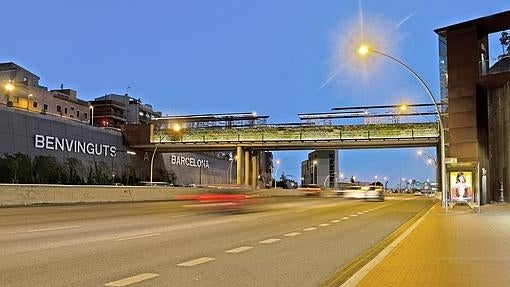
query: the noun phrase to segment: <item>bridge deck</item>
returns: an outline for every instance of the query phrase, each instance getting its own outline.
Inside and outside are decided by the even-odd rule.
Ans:
[[[330,125],[314,126],[298,125],[293,126],[277,125],[264,125],[248,127],[226,128],[228,127],[198,128],[176,131],[166,128],[155,128],[152,144],[138,147],[147,149],[155,144],[170,150],[230,150],[239,145],[265,149],[300,149],[343,148],[391,147],[402,146],[431,146],[437,144],[439,136],[437,123],[425,123],[376,124],[364,125]]]

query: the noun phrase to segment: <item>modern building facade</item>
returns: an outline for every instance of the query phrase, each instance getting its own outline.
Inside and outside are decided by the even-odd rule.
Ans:
[[[448,103],[445,118],[448,133],[446,155],[448,173],[459,173],[467,171],[473,174],[473,188],[481,193],[481,204],[493,201],[509,201],[510,181],[510,146],[508,142],[510,135],[509,119],[510,115],[510,59],[508,33],[510,26],[510,10],[501,13],[452,25],[434,30],[439,36],[439,52],[441,84],[441,95],[443,102]],[[449,185],[453,186],[454,182],[450,180]],[[499,46],[494,49],[491,45]]]
[[[125,124],[147,124],[151,122],[153,118],[160,117],[162,116],[161,112],[153,110],[152,105],[143,103],[140,99],[131,98],[129,95],[107,94],[103,96],[95,98],[90,104],[93,110],[94,125],[98,126],[119,128]]]
[[[313,184],[328,188],[334,188],[336,181],[335,179],[338,178],[339,163],[338,150],[317,150],[308,154],[308,159],[301,163],[301,171],[302,185],[308,185]]]

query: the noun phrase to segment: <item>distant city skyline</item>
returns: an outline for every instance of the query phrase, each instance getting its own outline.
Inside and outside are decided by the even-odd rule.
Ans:
[[[41,77],[41,84],[53,90],[62,86],[77,90],[79,99],[90,100],[108,93],[125,94],[141,99],[165,114],[189,114],[255,111],[259,114],[269,115],[271,123],[298,122],[297,114],[305,112],[328,112],[332,107],[395,104],[401,102],[430,103],[422,87],[404,70],[390,62],[374,58],[369,67],[360,65],[359,60],[346,57],[345,41],[359,36],[361,24],[366,32],[374,25],[381,29],[370,37],[383,40],[385,50],[414,68],[429,85],[437,100],[439,96],[438,45],[434,29],[508,10],[510,5],[507,1],[389,1],[328,1],[320,3],[288,1],[235,2],[231,1],[153,1],[149,3],[134,1],[95,1],[79,2],[26,0],[3,3],[3,22],[7,28],[0,54],[0,62],[15,62]],[[349,177],[353,175],[368,181],[375,176],[388,176],[390,187],[397,186],[400,178],[435,179],[435,168],[427,164],[424,158],[417,155],[417,149],[385,150],[349,150],[340,152],[340,171]],[[306,152],[276,152],[274,158],[290,158],[281,163],[279,173],[291,174],[299,182],[300,162],[306,159]],[[435,148],[426,148],[425,152],[435,156]]]

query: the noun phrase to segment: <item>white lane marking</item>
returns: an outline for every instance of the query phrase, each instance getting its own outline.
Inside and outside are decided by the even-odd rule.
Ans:
[[[181,217],[190,216],[189,214],[183,214],[179,215],[175,215],[171,216],[173,218],[177,218]]]
[[[310,231],[318,229],[314,227],[311,227],[303,229],[303,231]]]
[[[354,214],[350,215],[350,217],[354,217],[359,216],[357,214]]]
[[[371,211],[369,210],[366,210],[362,212],[367,213]]]
[[[359,212],[356,214],[361,215],[365,214],[363,213],[365,212]]]
[[[259,242],[259,243],[264,244],[268,244],[276,242],[280,240],[281,239],[272,238],[270,239],[264,240]]]
[[[291,232],[293,233],[284,234],[284,236],[289,237],[291,237],[296,236],[302,234],[298,232]]]
[[[59,227],[49,228],[41,229],[27,230],[29,231],[26,231],[30,233],[35,232],[51,231],[67,229],[78,228],[82,226],[61,226],[63,227]]]
[[[194,266],[208,262],[217,259],[215,258],[206,257],[202,257],[197,259],[196,259],[181,263],[177,264],[177,266],[191,267]]]
[[[157,236],[161,234],[159,233],[152,233],[150,234],[146,234],[135,236],[123,238],[116,239],[115,241],[123,241],[127,240],[143,238],[148,237]]]
[[[337,223],[341,221],[339,220],[333,220],[329,222],[333,223]]]
[[[328,223],[322,223],[324,224],[320,224],[317,226],[323,227],[331,225]]]
[[[340,219],[344,220],[351,219],[348,217],[343,217]]]
[[[303,209],[301,210],[294,211],[297,213],[300,212],[303,212],[307,210],[308,209]]]
[[[227,253],[238,253],[254,248],[250,246],[242,246],[240,247],[225,251]]]
[[[127,286],[136,283],[153,278],[160,276],[158,275],[160,274],[150,273],[143,273],[141,274],[129,277],[119,280],[111,282],[105,284],[105,286]]]

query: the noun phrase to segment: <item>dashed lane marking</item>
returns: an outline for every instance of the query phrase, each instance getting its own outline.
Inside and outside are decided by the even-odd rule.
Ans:
[[[331,225],[328,223],[322,223],[324,224],[320,224],[317,226],[323,227]]]
[[[105,284],[105,286],[126,286],[143,281],[154,278],[159,276],[159,274],[151,273],[143,273],[141,274],[129,277],[119,280],[111,282]]]
[[[303,212],[307,210],[308,209],[303,209],[301,210],[294,211],[297,213],[300,212]]]
[[[363,213],[365,212],[359,212],[356,214],[361,215],[365,214]]]
[[[345,220],[347,220],[351,218],[349,217],[343,217],[340,219]]]
[[[291,237],[296,236],[302,234],[298,232],[293,232],[291,233],[290,233],[283,235],[287,237]]]
[[[270,239],[264,240],[259,242],[259,243],[264,244],[270,244],[278,241],[281,239],[272,238]]]
[[[350,217],[354,217],[359,216],[357,214],[354,214],[350,215]]]
[[[154,233],[150,234],[146,234],[135,236],[123,238],[116,239],[115,241],[122,241],[136,239],[148,237],[151,237],[160,235],[160,233]]]
[[[311,227],[303,229],[303,231],[310,231],[318,229],[314,227]]]
[[[27,232],[31,233],[34,232],[40,232],[49,231],[62,230],[67,229],[78,228],[82,226],[61,226],[63,227],[58,227],[50,228],[40,229],[28,230]]]
[[[333,220],[329,222],[333,223],[337,223],[341,221],[339,220]]]
[[[191,267],[194,266],[205,263],[211,261],[215,260],[216,258],[205,257],[201,257],[201,258],[196,259],[181,263],[177,264],[177,266]]]
[[[253,248],[254,247],[248,246],[243,246],[229,250],[225,251],[227,253],[238,253],[246,251]]]

